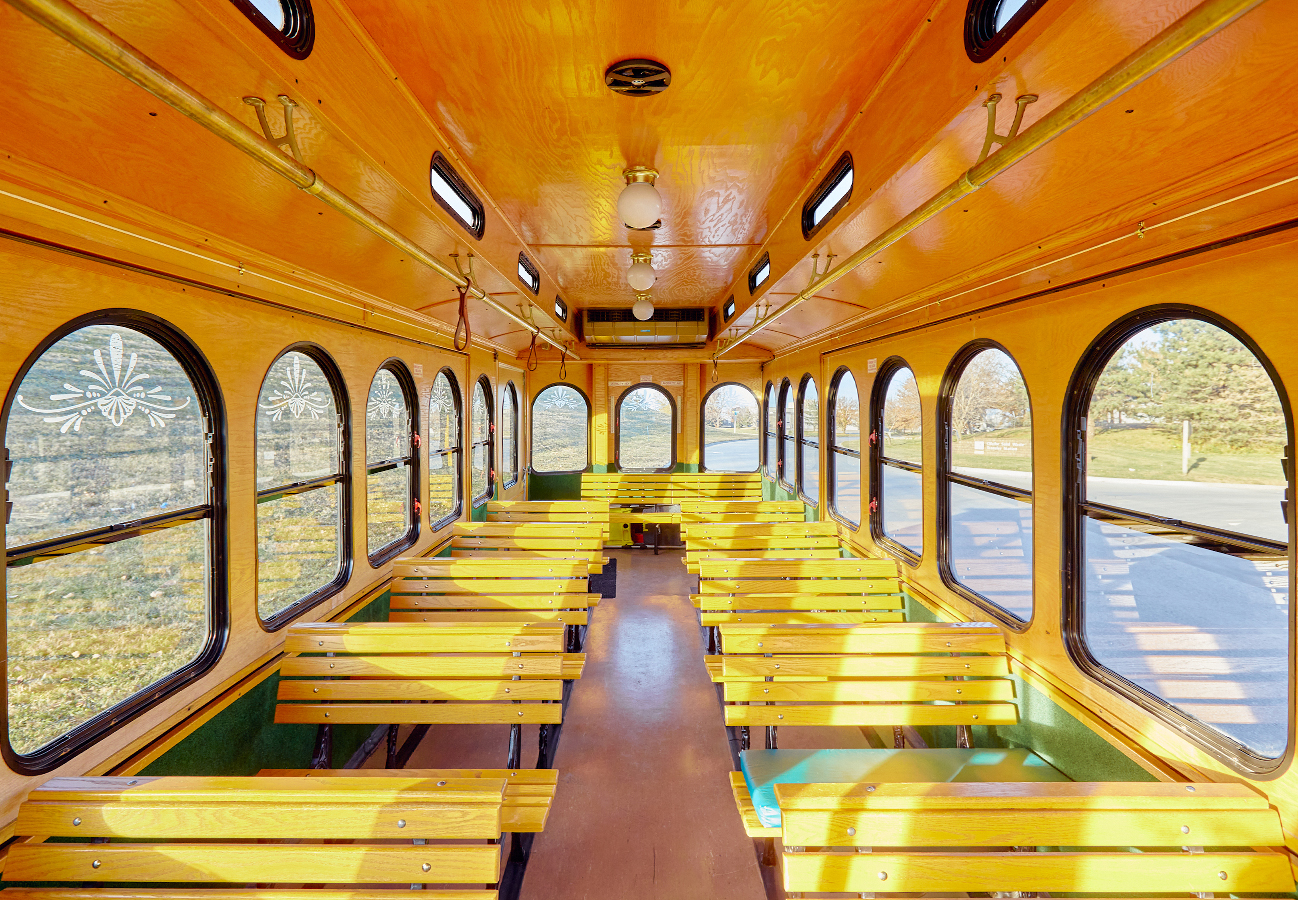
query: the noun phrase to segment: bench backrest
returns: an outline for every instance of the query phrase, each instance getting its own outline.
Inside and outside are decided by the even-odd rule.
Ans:
[[[1156,894],[1174,891],[1179,895],[1222,896],[1244,893],[1291,894],[1294,887],[1278,816],[1264,797],[1240,784],[1119,783],[946,783],[780,784],[774,788],[782,814],[784,889],[790,892],[827,892],[1016,896],[1025,891],[1048,896]]]
[[[23,836],[51,836],[60,840],[13,844],[2,876],[8,881],[69,883],[75,888],[87,883],[248,883],[367,885],[376,883],[482,885],[500,881],[501,847],[485,843],[502,832],[501,808],[506,785],[504,779],[425,779],[395,776],[385,778],[137,777],[56,778],[31,792],[19,811],[15,832]]]
[[[756,523],[784,523],[805,521],[806,506],[800,501],[769,501],[695,500],[681,499],[680,503],[682,522],[687,524],[696,522],[705,523],[743,522]]]
[[[705,558],[698,560],[699,593],[691,598],[701,611],[702,625],[713,625],[742,621],[746,623],[827,624],[895,622],[904,619],[904,605],[897,564],[894,560],[850,558],[816,559],[763,559]]]
[[[722,682],[726,724],[739,726],[840,725],[875,726],[1006,725],[1018,722],[1003,633],[993,625],[981,623],[911,623],[875,625],[778,625],[720,624],[721,655],[709,668],[714,681]]]
[[[488,501],[486,516],[488,522],[514,523],[546,523],[599,524],[604,526],[604,533],[607,537],[609,518],[609,505],[597,498],[593,501],[584,498],[580,501]]]
[[[601,501],[612,504],[673,505],[692,500],[741,501],[761,501],[762,481],[760,475],[738,475],[698,473],[633,474],[623,473],[582,474],[581,495],[583,500]]]

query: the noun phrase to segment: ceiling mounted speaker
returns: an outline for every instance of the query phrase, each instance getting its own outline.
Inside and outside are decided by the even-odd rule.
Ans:
[[[625,96],[642,97],[660,93],[670,85],[671,74],[667,67],[655,61],[644,59],[629,59],[614,64],[605,73],[606,85],[614,92]]]

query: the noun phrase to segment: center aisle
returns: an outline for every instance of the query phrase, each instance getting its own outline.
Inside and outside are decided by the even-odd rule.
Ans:
[[[661,897],[676,900],[761,900],[765,895],[752,843],[742,828],[726,778],[732,766],[715,690],[706,672],[696,615],[688,599],[693,576],[687,576],[679,551],[668,550],[657,557],[642,551],[618,551],[617,598],[600,602],[588,634],[586,667],[571,696],[555,765],[562,775],[546,829],[535,841],[522,890],[522,900],[649,900]]]

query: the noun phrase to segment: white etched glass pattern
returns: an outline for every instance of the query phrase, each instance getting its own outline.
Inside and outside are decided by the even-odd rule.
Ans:
[[[922,464],[921,440],[922,432],[922,421],[920,401],[917,385],[913,375],[908,368],[900,368],[892,374],[885,392],[883,419],[882,452],[884,456],[917,464]]]
[[[648,388],[635,388],[625,395],[619,408],[618,461],[622,470],[666,469],[672,464],[673,418],[670,403],[660,390]]]
[[[702,463],[705,469],[716,472],[756,472],[758,467],[759,441],[757,430],[759,422],[759,411],[756,399],[750,390],[740,385],[724,385],[710,392],[703,411],[703,427],[704,435]]]
[[[818,502],[819,458],[819,400],[814,380],[808,379],[803,387],[801,426],[801,454],[799,460],[799,486],[802,494],[814,503]]]
[[[341,564],[341,485],[332,485],[259,503],[257,507],[258,573],[258,615],[266,621],[335,579]]]
[[[781,477],[786,483],[791,484],[795,483],[797,462],[796,451],[796,431],[797,423],[795,407],[796,397],[794,389],[786,383],[784,408],[782,412],[783,430],[782,457],[783,465]]]
[[[445,373],[441,372],[435,378],[429,400],[428,451],[429,481],[429,522],[436,523],[454,514],[459,508],[460,478],[459,480],[461,428],[454,386]]]
[[[1032,538],[1032,507],[1031,502],[1007,497],[954,482],[949,482],[949,569],[957,582],[1023,621],[1031,620],[1033,609],[1032,576],[1033,543]]]
[[[501,454],[504,485],[511,485],[516,482],[518,476],[517,425],[518,408],[516,391],[511,381],[502,393],[501,414]]]
[[[472,395],[470,419],[471,435],[471,496],[476,500],[484,496],[489,490],[489,469],[491,462],[488,456],[488,444],[490,425],[488,401],[481,381],[476,381]]]
[[[257,488],[263,490],[317,479],[337,473],[340,467],[340,440],[338,416],[333,390],[325,373],[311,357],[298,351],[290,351],[279,358],[271,368],[261,388],[256,418],[257,436]]]
[[[531,466],[538,473],[583,471],[588,463],[588,430],[589,410],[586,400],[578,390],[564,385],[551,385],[542,390],[533,403],[532,418]]]
[[[47,349],[24,376],[9,411],[5,440],[13,465],[8,494],[14,505],[5,543],[10,548],[203,505],[207,502],[205,428],[199,401],[181,364],[160,344],[137,331],[118,325],[96,325],[76,330]]]
[[[366,421],[366,465],[375,465],[384,461],[408,457],[410,453],[411,437],[411,418],[404,391],[395,375],[387,369],[380,369],[373,380],[367,402]]]
[[[766,409],[765,434],[766,446],[766,474],[773,479],[777,474],[777,444],[778,438],[777,429],[778,411],[775,392],[773,385],[767,385],[765,405]]]
[[[8,715],[9,740],[16,753],[29,754],[192,662],[206,645],[210,624],[208,618],[209,522],[197,520],[145,535],[8,569],[6,591]]]

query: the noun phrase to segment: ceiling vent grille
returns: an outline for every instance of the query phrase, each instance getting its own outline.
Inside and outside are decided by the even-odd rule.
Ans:
[[[708,340],[707,310],[700,308],[674,308],[656,309],[651,318],[645,321],[636,320],[628,308],[604,309],[596,308],[583,310],[583,337],[587,346],[703,346]]]

